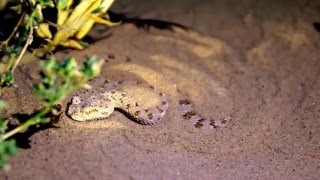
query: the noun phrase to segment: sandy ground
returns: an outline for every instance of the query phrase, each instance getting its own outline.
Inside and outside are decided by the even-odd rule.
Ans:
[[[64,113],[55,128],[49,128],[33,133],[23,134],[25,141],[19,144],[23,148],[17,156],[10,159],[11,171],[1,174],[2,178],[15,179],[211,179],[318,179],[320,175],[320,88],[319,47],[320,33],[313,28],[312,23],[320,19],[320,5],[306,1],[242,1],[197,1],[193,0],[159,1],[132,1],[118,0],[112,8],[118,12],[126,12],[131,16],[138,15],[142,17],[174,21],[190,27],[195,31],[186,31],[179,29],[175,31],[161,30],[152,28],[148,31],[139,29],[132,25],[123,25],[104,32],[107,38],[97,42],[84,51],[72,51],[70,54],[80,60],[86,55],[95,54],[105,58],[109,53],[115,55],[115,59],[104,64],[101,77],[113,80],[142,80],[157,87],[169,96],[169,113],[158,125],[144,126],[135,123],[117,111],[106,120],[83,123],[72,121]],[[37,61],[18,67],[15,75],[18,87],[5,89],[4,97],[10,105],[9,114],[14,114],[13,121],[22,114],[29,114],[42,105],[36,99],[32,90],[32,84],[39,80]],[[187,98],[195,104],[196,111],[205,117],[219,118],[232,117],[227,127],[214,130],[199,130],[180,116],[178,100],[182,97]],[[65,109],[72,95],[62,104]]]

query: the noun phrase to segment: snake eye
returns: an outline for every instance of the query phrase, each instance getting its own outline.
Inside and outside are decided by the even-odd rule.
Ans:
[[[74,103],[76,105],[81,103],[81,100],[79,96],[74,96],[71,101],[73,105]]]

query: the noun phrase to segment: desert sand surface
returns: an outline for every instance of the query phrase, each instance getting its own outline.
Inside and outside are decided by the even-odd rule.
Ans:
[[[112,11],[126,13],[130,17],[164,20],[179,23],[191,29],[174,28],[170,30],[163,30],[152,27],[147,29],[139,28],[132,24],[126,24],[106,30],[102,28],[95,30],[104,38],[95,42],[88,48],[82,51],[57,52],[61,58],[67,54],[76,57],[80,62],[87,55],[94,54],[106,59],[99,78],[117,81],[137,80],[146,82],[167,95],[169,104],[168,113],[162,121],[154,125],[139,125],[116,110],[108,119],[98,121],[82,122],[73,121],[64,112],[55,126],[32,133],[25,133],[19,154],[10,159],[11,170],[1,174],[2,179],[319,179],[320,174],[320,34],[313,26],[314,22],[320,21],[320,3],[304,0],[260,1],[252,0],[202,1],[190,0],[138,1],[118,0],[112,7]],[[3,96],[11,107],[6,112],[13,122],[22,114],[30,114],[42,106],[32,89],[34,83],[40,80],[38,61],[33,61],[18,67],[15,74],[17,86],[6,89]],[[225,127],[212,129],[198,128],[192,122],[181,115],[180,99],[186,99],[194,104],[195,112],[205,118],[228,119],[228,123]],[[156,97],[146,89],[132,86],[127,89],[143,102],[151,106]],[[64,111],[73,94],[61,103]],[[93,82],[92,87],[99,86]]]

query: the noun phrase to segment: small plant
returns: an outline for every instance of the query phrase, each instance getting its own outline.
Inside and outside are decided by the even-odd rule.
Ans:
[[[11,10],[12,16],[16,17],[20,17],[11,33],[0,38],[5,40],[0,45],[0,51],[7,55],[7,59],[1,59],[1,61],[5,63],[5,68],[0,70],[0,87],[11,86],[14,82],[13,73],[15,69],[20,62],[27,49],[34,49],[33,54],[42,57],[48,53],[54,51],[57,46],[64,46],[78,49],[82,49],[86,43],[81,40],[92,28],[95,23],[98,23],[110,26],[118,25],[120,23],[114,23],[110,21],[107,11],[115,0],[33,0],[13,0],[15,3],[8,3],[6,8]],[[41,42],[40,48],[32,44],[35,37]],[[57,13],[43,13],[50,10]],[[0,30],[0,35],[4,33]],[[0,9],[3,8],[3,4]]]
[[[83,0],[79,1],[69,0],[55,0],[56,3],[54,7],[57,11],[56,23],[45,21],[40,21],[36,30],[38,35],[42,38],[46,39],[47,43],[43,47],[36,50],[35,52],[39,57],[46,53],[54,50],[57,46],[61,46],[70,47],[82,50],[85,44],[81,40],[92,28],[95,23],[103,24],[107,26],[112,26],[120,24],[118,23],[114,23],[110,21],[107,12],[114,0]],[[50,29],[50,26],[55,28],[54,34]],[[39,9],[43,8],[41,5]]]
[[[7,131],[8,120],[2,119],[0,121],[0,168],[8,167],[7,160],[8,157],[15,154],[17,150],[14,139],[7,140],[18,132],[21,132],[27,129],[31,126],[41,123],[46,123],[50,121],[50,117],[48,117],[48,114],[55,110],[55,106],[64,99],[66,95],[75,89],[85,84],[87,80],[99,74],[102,62],[99,58],[95,56],[87,57],[87,61],[84,63],[83,67],[79,68],[74,58],[67,58],[61,63],[57,62],[53,55],[49,60],[41,62],[42,73],[42,82],[35,85],[35,89],[41,100],[45,102],[45,106],[32,115],[29,119],[12,130],[11,131]],[[3,109],[4,107],[4,103],[0,102],[0,108]]]
[[[107,11],[115,0],[9,0],[0,0],[0,11],[11,12],[7,14],[0,18],[16,24],[5,31],[5,26],[0,26],[0,59],[0,96],[4,87],[12,85],[14,82],[13,74],[16,67],[24,57],[25,51],[30,50],[36,55],[41,57],[55,50],[57,46],[64,46],[78,49],[82,49],[84,44],[81,40],[92,28],[95,23],[99,23],[111,26],[119,24],[110,21]],[[0,119],[0,169],[6,169],[9,167],[7,162],[9,157],[17,153],[18,149],[13,136],[18,133],[26,130],[31,126],[51,121],[51,116],[57,114],[57,104],[63,100],[68,93],[85,84],[87,80],[95,76],[99,73],[102,62],[98,57],[94,56],[88,57],[82,67],[79,68],[74,58],[67,57],[60,63],[52,55],[48,60],[40,62],[41,68],[42,82],[34,86],[35,90],[39,96],[39,99],[45,102],[44,106],[29,117],[29,119],[12,129],[8,128],[9,121],[5,119]],[[5,102],[0,101],[0,111],[5,108]],[[35,39],[41,42],[40,46],[33,43]],[[45,14],[50,10],[55,13]]]

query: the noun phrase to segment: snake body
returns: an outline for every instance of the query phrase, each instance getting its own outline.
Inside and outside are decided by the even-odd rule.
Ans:
[[[107,118],[112,114],[115,109],[119,110],[129,116],[130,119],[140,124],[149,125],[160,122],[165,116],[168,110],[168,101],[166,95],[155,88],[145,83],[138,81],[120,81],[110,82],[109,80],[104,81],[103,85],[98,88],[79,91],[71,100],[68,107],[67,114],[68,116],[77,121],[87,121]],[[208,117],[204,117],[196,111],[193,102],[184,97],[179,100],[179,111],[182,118],[190,122],[195,127],[199,129],[215,129],[219,127],[225,127],[231,119],[231,117],[227,117],[220,119],[213,119]],[[134,97],[130,96],[122,87],[126,85],[126,84],[137,85],[137,87],[143,86],[148,88],[152,91],[159,95],[159,103],[152,107],[145,107],[142,103],[137,101]],[[117,58],[113,55],[108,55],[106,58],[106,62],[121,58]],[[129,62],[132,60],[128,57],[122,57],[125,62]]]
[[[79,93],[72,97],[71,102],[68,107],[67,114],[69,116],[74,120],[79,121],[87,121],[92,120],[103,119],[107,118],[112,114],[115,109],[122,111],[127,115],[133,120],[140,124],[148,125],[157,123],[161,121],[167,113],[168,109],[168,103],[166,95],[158,90],[152,86],[149,86],[144,83],[137,81],[129,81],[125,82],[117,81],[112,83],[108,82],[105,83],[104,86],[97,89],[92,89],[81,91]],[[120,88],[127,84],[134,84],[147,87],[151,89],[159,95],[160,99],[159,103],[153,107],[149,108],[145,107],[144,105],[137,101],[125,91]]]
[[[180,109],[180,113],[182,117],[186,120],[190,121],[196,128],[201,129],[215,129],[219,127],[225,127],[231,119],[231,117],[226,117],[222,119],[215,119],[207,117],[204,117],[195,111],[194,104],[189,100],[185,98],[179,100]]]

